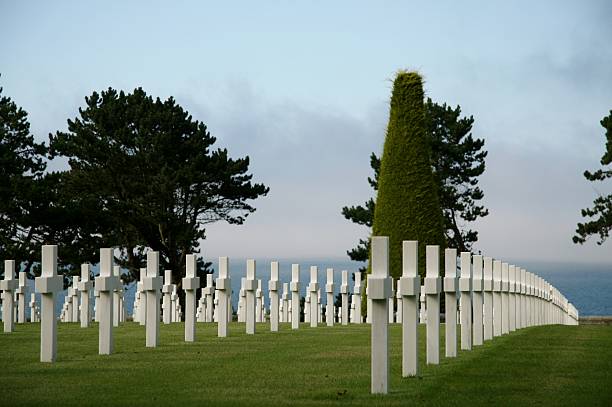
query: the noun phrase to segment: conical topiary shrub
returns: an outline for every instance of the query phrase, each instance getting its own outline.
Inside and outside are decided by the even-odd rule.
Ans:
[[[376,204],[373,222],[373,236],[389,236],[390,242],[390,275],[396,279],[402,275],[402,240],[419,240],[419,273],[423,278],[425,271],[425,245],[440,245],[442,249],[445,241],[443,213],[439,203],[438,193],[430,161],[430,147],[426,139],[423,82],[419,73],[402,71],[398,73],[395,79],[390,104],[390,115],[381,163]]]

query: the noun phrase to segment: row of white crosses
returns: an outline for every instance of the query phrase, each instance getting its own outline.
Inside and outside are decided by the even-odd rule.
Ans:
[[[311,278],[306,291],[304,315],[304,320],[314,328],[324,321],[329,326],[333,326],[335,319],[345,325],[349,323],[349,317],[353,323],[361,323],[360,310],[361,273],[355,273],[355,282],[353,298],[353,303],[349,308],[348,301],[348,271],[342,271],[342,283],[340,288],[343,305],[336,314],[333,307],[334,297],[334,269],[327,269],[327,281],[324,288],[328,305],[324,316],[322,312],[321,290],[318,283],[318,267],[313,266],[309,269]],[[278,331],[278,323],[291,323],[292,329],[298,329],[300,318],[300,269],[298,264],[292,264],[292,278],[290,282],[281,284],[279,277],[279,267],[278,262],[271,262],[271,277],[268,283],[270,314],[270,329],[274,332]],[[238,322],[245,322],[247,335],[255,333],[255,322],[265,322],[265,300],[262,289],[262,281],[256,278],[256,260],[248,259],[246,266],[246,276],[242,278],[237,310]],[[203,297],[209,295],[213,290],[207,286],[204,290]],[[201,305],[200,316],[207,305]],[[205,304],[205,300],[201,300],[201,304]],[[209,322],[206,317],[202,321]],[[282,286],[282,295],[279,294]]]
[[[4,280],[0,281],[0,288],[2,291],[2,301],[3,305],[2,312],[2,316],[4,323],[4,332],[12,332],[14,328],[14,323],[26,323],[26,301],[28,290],[26,282],[27,278],[26,272],[20,272],[17,281],[15,278],[15,260],[5,260],[5,276]],[[36,306],[34,293],[29,304],[31,310],[32,320],[34,323],[37,316],[38,310]]]
[[[81,276],[74,276],[72,280],[72,285],[68,287],[60,315],[60,322],[68,322],[81,323],[81,327],[89,327],[91,320],[90,297],[93,290],[93,282],[90,278],[91,268],[91,264],[81,264]],[[125,322],[124,293],[121,286],[117,286],[113,292],[113,325],[117,327],[120,322]],[[114,266],[114,275],[119,277],[119,266]],[[35,298],[32,298],[30,305],[35,310]],[[100,297],[96,294],[96,298]]]
[[[461,349],[471,350],[473,345],[481,345],[484,341],[525,327],[548,324],[578,325],[578,312],[557,289],[540,277],[521,268],[501,261],[465,252],[460,255],[461,274],[457,277],[457,253],[455,249],[446,249],[445,254],[445,272],[443,288],[440,273],[440,255],[438,246],[426,246],[426,272],[423,287],[418,276],[418,241],[403,241],[402,275],[398,284],[398,294],[401,299],[402,331],[402,375],[406,377],[418,375],[418,300],[424,293],[426,309],[426,364],[439,364],[440,294],[444,292],[446,305],[446,326],[445,339],[446,357],[455,357],[457,353],[457,293],[460,293]],[[373,237],[371,242],[372,260],[367,290],[371,313],[371,393],[387,393],[389,372],[388,327],[393,296],[392,279],[389,275],[389,237]]]
[[[95,291],[90,277],[91,267],[88,263],[82,265],[80,278],[75,276],[66,296],[59,319],[64,322],[81,322],[82,327],[88,327],[92,318],[89,301],[92,290],[95,297],[93,320],[101,323],[100,353],[105,354],[112,353],[112,331],[107,326],[107,316],[111,316],[112,326],[116,327],[125,320],[124,294],[120,280],[120,267],[113,264],[113,249],[101,249],[100,272]],[[186,277],[182,280],[186,295],[186,341],[193,341],[195,336],[195,321],[219,323],[219,336],[227,336],[227,322],[231,320],[231,293],[227,257],[222,257],[219,264],[220,276],[215,289],[212,283],[212,275],[207,275],[207,286],[201,290],[203,294],[192,318],[196,289],[199,285],[199,278],[195,277],[196,259],[194,255],[188,255],[186,261]],[[278,331],[279,322],[291,323],[294,329],[299,327],[299,291],[299,264],[292,265],[292,281],[284,284],[282,298],[279,294],[280,287],[278,262],[271,262],[271,278],[268,284],[270,303],[271,331]],[[327,281],[325,288],[328,306],[325,315],[326,324],[333,327],[335,316],[341,324],[361,323],[361,273],[355,273],[355,283],[350,306],[348,299],[348,271],[342,271],[342,283],[340,287],[342,304],[336,315],[333,305],[334,279],[333,269],[327,269]],[[172,271],[166,270],[164,284],[161,288],[163,295],[163,323],[176,322],[182,320],[176,285],[172,283]],[[307,292],[306,322],[314,326],[323,321],[321,295],[317,280],[319,268],[311,266],[311,280]],[[141,269],[134,304],[134,320],[142,325],[146,325],[148,297],[152,287],[146,288],[149,266]],[[255,261],[248,260],[247,265],[247,278],[244,278],[240,295],[238,314],[238,321],[246,322],[246,293],[251,285],[246,283],[251,272],[255,273]],[[265,302],[261,281],[253,278],[255,290],[255,322],[265,322]],[[19,275],[23,282],[18,289],[9,272],[6,278],[6,292],[25,293],[25,272]],[[31,297],[30,306],[33,314],[38,320],[35,298]],[[9,301],[5,301],[5,310],[15,309]],[[227,319],[218,319],[218,313],[227,314]],[[148,261],[156,262],[154,251]],[[14,262],[8,261],[8,267],[14,267]],[[5,329],[12,330],[12,322]],[[316,318],[310,318],[311,311]]]

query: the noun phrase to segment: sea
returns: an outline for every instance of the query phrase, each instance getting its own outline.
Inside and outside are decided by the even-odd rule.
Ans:
[[[515,262],[530,271],[537,274],[559,289],[579,311],[580,316],[612,316],[612,264],[562,263],[528,261],[520,262]],[[341,275],[340,270],[347,270],[349,275],[349,288],[353,288],[352,273],[359,270],[362,263],[341,259],[279,259],[279,279],[283,282],[289,282],[291,278],[291,264],[300,264],[301,295],[305,295],[306,286],[310,279],[310,267],[315,265],[318,269],[318,279],[320,286],[324,288],[327,268],[333,268],[335,273],[335,295],[339,290]],[[232,302],[235,310],[237,306],[241,278],[245,276],[246,268],[246,259],[230,259],[230,273],[233,292]],[[270,276],[270,265],[271,259],[256,259],[256,278],[262,280],[262,289],[267,299],[268,283]],[[125,288],[125,304],[128,314],[132,315],[136,286],[134,282]],[[61,292],[58,297],[57,305],[59,313],[66,292]],[[217,277],[216,269],[213,277]],[[325,302],[324,292],[321,293]]]

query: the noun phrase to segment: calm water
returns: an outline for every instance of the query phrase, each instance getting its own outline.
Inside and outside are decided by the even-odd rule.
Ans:
[[[612,315],[612,266],[587,264],[554,263],[538,262],[516,262],[530,271],[539,275],[558,288],[578,309],[581,316],[596,315]],[[300,278],[302,295],[304,295],[307,283],[310,279],[309,269],[312,264],[319,267],[319,284],[324,288],[326,276],[325,268],[331,267],[335,269],[335,288],[337,293],[339,289],[341,270],[349,270],[349,286],[352,290],[351,273],[358,270],[359,264],[354,262],[341,260],[313,260],[288,259],[280,261],[280,278],[282,282],[289,282],[291,278],[291,263],[300,263]],[[232,281],[234,307],[237,306],[240,278],[245,275],[245,260],[230,260],[230,270]],[[267,295],[267,283],[270,277],[270,261],[266,259],[257,259],[257,278],[262,280],[262,288]],[[126,309],[131,314],[134,300],[135,286],[133,283],[126,290]],[[64,292],[58,298],[58,311],[62,306]]]

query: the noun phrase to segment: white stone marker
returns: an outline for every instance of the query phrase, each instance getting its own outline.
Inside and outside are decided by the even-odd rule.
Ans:
[[[146,326],[146,294],[143,289],[144,285],[144,280],[146,277],[146,272],[147,270],[145,266],[144,268],[140,268],[139,282],[137,284],[139,291],[140,296],[139,300],[138,315],[138,321],[141,326]]]
[[[533,299],[534,289],[534,277],[533,273],[528,272],[530,273],[527,273],[528,279],[528,316],[529,326],[534,326],[535,324],[534,311],[534,303]]]
[[[263,322],[263,310],[264,306],[263,302],[262,283],[261,279],[257,279],[257,288],[255,292],[256,298],[256,315],[255,322],[259,323]]]
[[[30,320],[32,323],[37,322],[36,313],[37,312],[36,307],[36,300],[35,293],[31,293],[29,304],[30,310]]]
[[[86,263],[81,265],[81,276],[80,281],[78,287],[78,291],[80,292],[81,300],[80,299],[81,304],[80,319],[82,328],[86,328],[90,326],[91,319],[90,306],[90,293],[93,288],[93,282],[90,278],[90,264]]]
[[[516,266],[510,264],[509,269],[509,306],[508,310],[509,316],[509,331],[512,332],[516,330],[516,296],[515,292],[516,280]]]
[[[270,330],[277,333],[279,322],[279,264],[276,260],[271,263],[271,276],[268,284],[270,303]]]
[[[526,305],[526,270],[522,268],[520,270],[520,280],[521,290],[520,301],[520,305],[521,313],[520,311],[521,328],[527,327],[527,323],[526,312],[527,312]]]
[[[395,281],[392,277],[391,280],[391,295],[388,300],[389,302],[388,312],[388,316],[389,324],[393,324],[395,322],[394,318],[395,308]]]
[[[341,304],[340,323],[343,325],[348,325],[349,310],[348,289],[348,271],[344,269],[341,273],[341,287],[340,285],[341,300],[342,306]]]
[[[307,284],[306,294],[305,292],[304,311],[304,322],[306,323],[310,323],[310,312],[311,308],[310,306],[311,298],[311,294],[309,290],[308,291],[308,286]]]
[[[400,279],[397,280],[395,295],[396,305],[397,311],[396,309],[395,322],[401,324],[403,321],[403,314],[402,299],[400,283]]]
[[[41,362],[53,362],[56,360],[57,348],[57,321],[55,315],[55,293],[62,290],[63,286],[63,277],[57,275],[57,245],[43,245],[42,249],[41,276],[35,279],[35,291],[41,295],[41,351],[40,358]],[[6,275],[6,260],[5,262],[5,277]]]
[[[426,296],[426,311],[427,319],[426,323],[427,341],[427,364],[439,364],[439,341],[440,343],[439,333],[440,307],[439,294],[441,290],[441,281],[439,275],[439,246],[435,245],[428,245],[426,248],[426,273],[424,289]]]
[[[289,306],[289,299],[288,295],[289,291],[289,283],[283,283],[282,303],[283,307],[281,315],[282,315],[282,322],[286,323],[290,322],[288,314]]]
[[[502,310],[502,334],[506,334],[509,333],[509,295],[508,291],[509,287],[509,264],[504,262],[502,265],[502,283],[501,288]]]
[[[99,314],[98,309],[100,294],[96,287],[95,286],[94,284],[94,308],[93,306],[94,314],[94,321],[98,323],[99,323]]]
[[[542,281],[540,277],[536,275],[536,298],[537,310],[536,321],[537,325],[541,325],[542,324],[541,317],[541,282]]]
[[[3,292],[3,312],[2,317],[4,324],[4,332],[13,332],[14,328],[14,292],[18,287],[18,281],[14,279],[15,273],[15,260],[5,260],[4,265],[4,279],[0,283],[0,288]]]
[[[246,279],[245,277],[241,277],[241,284],[239,292],[238,311],[238,322],[244,323],[246,319],[245,320],[246,310],[245,312],[246,306],[246,298],[245,283]]]
[[[99,354],[104,355],[110,355],[113,350],[113,307],[114,303],[113,296],[114,292],[119,284],[119,279],[114,274],[113,267],[114,257],[112,248],[102,248],[100,251],[100,271],[99,276],[95,278],[95,283],[96,289],[99,293],[99,299],[97,302],[97,311],[99,322]]]
[[[311,275],[310,283],[308,287],[308,291],[310,294],[310,307],[309,311],[310,321],[310,327],[317,327],[319,310],[318,309],[318,291],[319,287],[318,282],[318,266],[310,266],[310,277]]]
[[[495,260],[493,263],[493,337],[500,336],[502,333],[502,307],[501,290],[502,268],[502,264],[501,260]]]
[[[206,287],[204,288],[205,292],[206,300],[206,322],[213,322],[214,310],[214,300],[213,295],[214,293],[213,278],[212,274],[207,274],[206,279]]]
[[[67,291],[64,300],[65,301],[63,309],[64,313],[64,318],[62,322],[66,322],[69,323],[73,322],[72,317],[73,319],[73,302],[72,304],[74,288],[72,287],[68,287],[66,291]]]
[[[531,282],[532,286],[531,291],[531,306],[532,324],[533,326],[537,326],[537,297],[536,299],[537,291],[537,276],[533,273],[531,273]],[[567,311],[567,306],[565,309],[566,313]]]
[[[291,317],[292,329],[299,329],[300,313],[300,298],[299,294],[300,286],[299,275],[300,273],[299,264],[292,264],[292,279],[290,284],[291,296]]]
[[[231,281],[229,267],[229,261],[228,257],[219,257],[219,276],[216,280],[216,288],[218,291],[219,308],[218,313],[218,337],[227,337],[228,333],[228,307],[231,296]]]
[[[398,283],[398,292],[402,298],[401,304],[402,308],[402,377],[416,376],[418,372],[418,300],[420,292],[420,278],[418,272],[418,241],[403,241],[402,246],[402,275]]]
[[[531,281],[530,272],[526,271],[525,274],[525,326],[530,328],[531,324],[531,319],[530,312],[531,314],[530,300],[531,286],[530,288]]]
[[[388,300],[391,294],[391,280],[389,276],[389,237],[373,236],[371,240],[371,273],[368,277],[368,298],[372,301],[371,310],[371,393],[376,394],[388,394],[389,359],[388,348],[388,309],[389,305]]]
[[[483,280],[484,296],[483,300],[484,304],[484,323],[483,321],[484,329],[484,341],[493,339],[493,279],[492,275],[493,265],[493,261],[491,257],[484,257],[484,263]]]
[[[354,272],[354,283],[353,294],[354,314],[352,323],[361,324],[363,320],[361,313],[362,302],[361,295],[361,278],[362,280],[361,272]]]
[[[472,275],[471,252],[462,252],[460,257],[461,263],[461,276],[459,280],[459,288],[461,292],[460,302],[461,310],[461,350],[472,350],[472,344]]]
[[[326,294],[326,322],[327,326],[334,326],[334,297],[333,293],[334,289],[334,278],[333,274],[334,274],[333,268],[327,268],[327,280],[325,288]]]
[[[246,334],[255,334],[256,303],[255,296],[256,284],[256,263],[254,259],[249,259],[246,264],[247,268],[246,273],[245,287],[246,295]]]
[[[483,257],[480,255],[473,255],[472,291],[473,325],[473,345],[477,346],[482,345],[484,341],[483,328]]]
[[[539,304],[540,304],[539,308],[540,314],[539,312],[540,318],[540,325],[545,325],[546,323],[545,318],[546,312],[545,305],[546,295],[545,286],[546,282],[543,278],[539,277]]]
[[[444,278],[445,306],[445,357],[457,357],[457,293],[458,289],[457,278],[457,249],[445,249],[445,274]]]
[[[185,276],[182,280],[182,287],[185,292],[185,328],[184,337],[186,342],[195,342],[196,321],[195,317],[196,309],[196,292],[200,285],[200,278],[196,276],[197,266],[196,256],[194,254],[190,254],[185,257],[186,268],[186,272]],[[228,258],[221,258],[219,260],[220,273],[224,265],[222,259],[225,259],[226,263]]]
[[[119,327],[120,303],[120,266],[113,266],[113,274],[119,282],[115,288],[113,292],[112,301],[113,299],[113,327]]]
[[[133,322],[139,322],[140,318],[139,317],[139,307],[141,292],[141,283],[137,281],[136,286],[136,290],[135,292],[133,305],[132,312],[132,316]]]
[[[319,288],[317,292],[318,311],[317,313],[318,317],[318,323],[322,323],[323,321],[322,308],[321,293],[321,289]]]
[[[198,301],[198,313],[196,317],[197,318],[197,322],[205,322],[205,314],[206,310],[205,299],[205,288],[200,289],[200,297]],[[240,307],[239,310],[238,314],[240,315]]]
[[[170,299],[171,307],[171,322],[180,322],[179,315],[179,306],[177,290],[178,288],[176,284],[172,284]]]
[[[372,313],[371,308],[371,301],[369,298],[369,294],[368,287],[367,285],[365,289],[366,299],[366,317],[365,322],[369,324],[371,323],[371,317]]]
[[[18,312],[17,323],[26,323],[26,297],[28,292],[27,281],[27,276],[26,272],[19,272],[19,285],[15,292],[17,296],[17,308]]]
[[[426,310],[426,302],[425,287],[423,284],[420,289],[420,295],[419,320],[420,324],[425,324],[427,319]]]
[[[146,293],[146,347],[157,347],[159,344],[160,306],[160,290],[162,286],[162,279],[159,275],[160,266],[159,265],[159,252],[151,250],[147,252],[147,272],[146,277],[143,282],[143,289]]]
[[[164,283],[162,287],[163,298],[162,313],[163,324],[170,324],[172,321],[172,314],[173,312],[171,299],[172,293],[172,270],[165,270],[164,275]]]
[[[79,295],[78,286],[80,282],[80,276],[74,276],[73,278],[71,295],[72,295],[72,322],[79,322],[80,313],[79,300]]]

